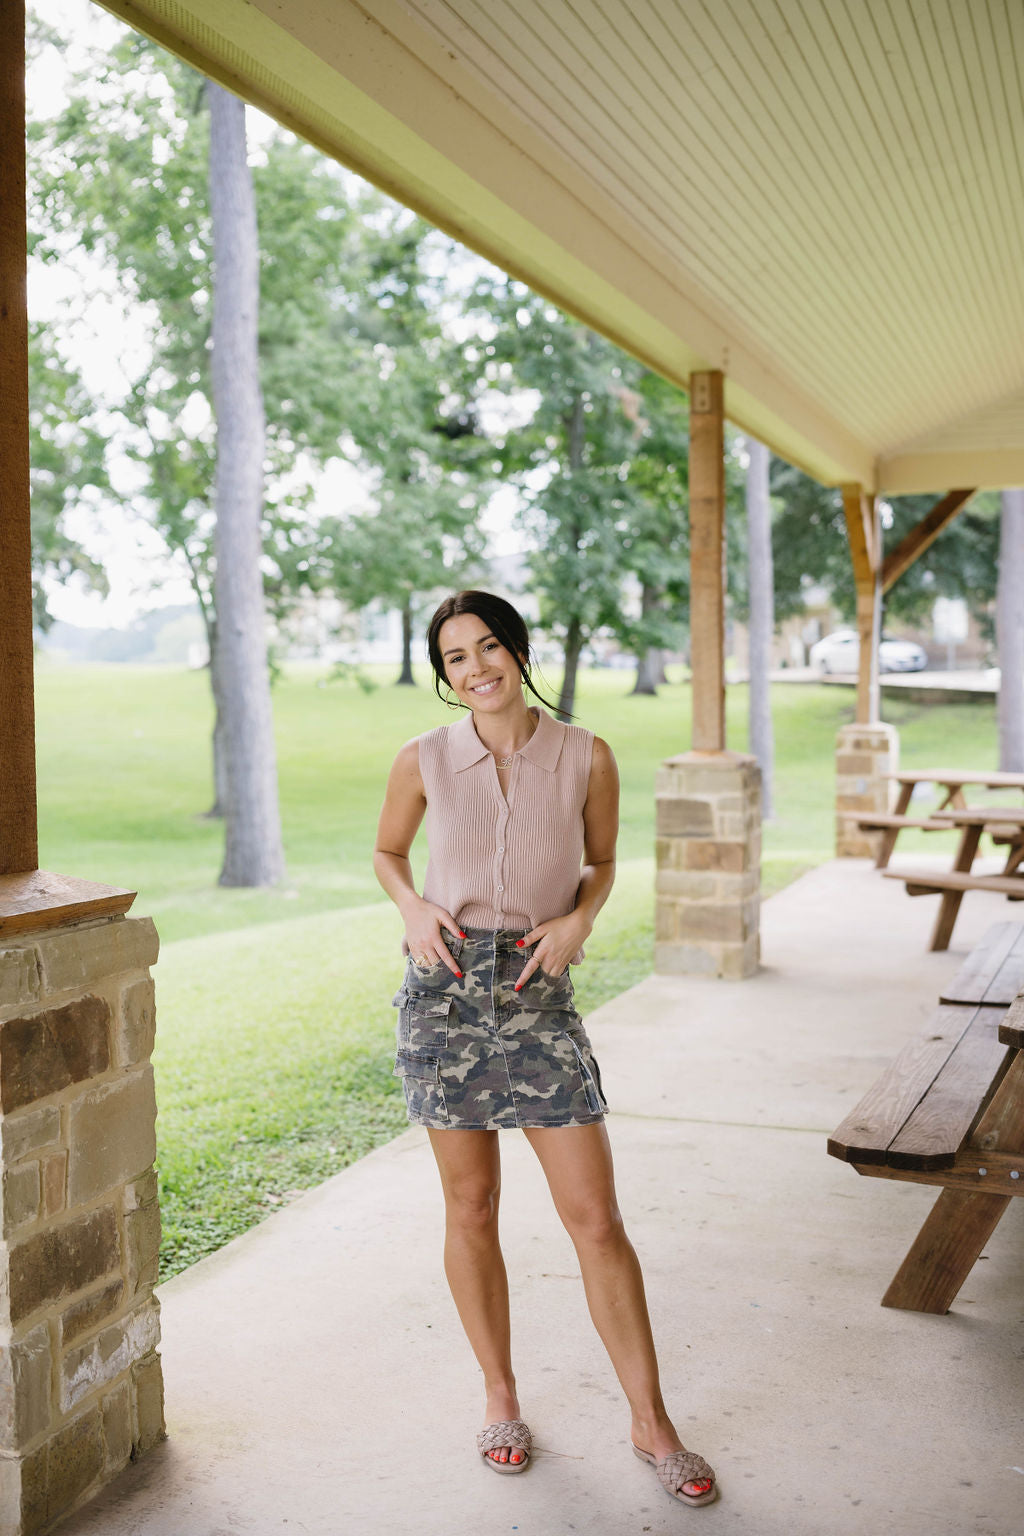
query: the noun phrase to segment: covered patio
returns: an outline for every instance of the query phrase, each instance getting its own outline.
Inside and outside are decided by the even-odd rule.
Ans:
[[[759,908],[760,789],[754,760],[728,750],[724,728],[723,449],[726,418],[843,495],[857,588],[860,661],[856,717],[837,743],[837,805],[844,810],[886,808],[898,742],[879,716],[877,648],[883,591],[980,488],[1024,484],[1024,289],[1020,284],[1023,12],[998,0],[947,0],[941,24],[910,0],[659,5],[407,0],[104,0],[107,7],[625,347],[689,392],[693,739],[657,770],[658,972],[591,1019],[613,1089],[624,1205],[647,1265],[672,1402],[721,1473],[726,1496],[710,1519],[735,1530],[859,1533],[871,1522],[908,1531],[1013,1531],[1019,1506],[1019,1208],[1005,1221],[950,1318],[882,1313],[876,1303],[930,1196],[927,1191],[864,1180],[824,1157],[824,1137],[928,1010],[952,956],[925,952],[927,913],[858,864],[829,864]],[[149,1453],[65,1525],[69,1531],[160,1533],[295,1530],[476,1531],[497,1521],[536,1531],[670,1529],[680,1517],[624,1446],[616,1397],[587,1326],[568,1254],[522,1148],[510,1142],[507,1214],[521,1324],[543,1276],[546,1336],[524,1337],[522,1375],[544,1456],[513,1494],[473,1464],[475,1381],[443,1292],[435,1251],[438,1197],[425,1143],[411,1132],[162,1289],[169,1442],[163,1428],[155,1273],[152,922],[126,917],[133,893],[38,870],[34,757],[25,283],[23,7],[11,0],[0,23],[0,843],[0,1026],[4,1031],[4,1336],[0,1395],[0,1525],[13,1536],[50,1526],[143,1451]],[[898,549],[883,550],[881,496],[932,491],[936,505]],[[962,919],[956,944],[966,947],[1003,908],[979,894]],[[585,1382],[570,1416],[555,1417],[566,1370]],[[450,1426],[464,1426],[465,1463],[449,1461]]]
[[[1024,1212],[1015,1200],[948,1316],[882,1309],[878,1301],[932,1200],[934,1189],[862,1177],[825,1154],[826,1137],[901,1043],[919,1029],[939,991],[989,924],[1007,916],[999,897],[973,896],[949,954],[927,952],[929,913],[861,861],[836,861],[811,872],[764,904],[765,966],[748,982],[652,976],[589,1017],[609,1089],[620,1201],[644,1266],[669,1403],[685,1435],[720,1471],[723,1498],[700,1516],[680,1513],[629,1450],[621,1394],[588,1319],[574,1256],[524,1140],[504,1140],[503,1230],[510,1271],[520,1393],[541,1449],[526,1478],[497,1480],[476,1462],[478,1380],[440,1270],[440,1190],[425,1133],[414,1128],[160,1288],[169,1437],[61,1528],[70,1536],[219,1536],[233,1531],[475,1536],[482,1531],[671,1533],[699,1517],[720,1532],[781,1536],[862,1536],[867,1529],[913,1536],[1012,1536],[1024,1496],[1019,1379],[1024,1333],[1019,1284],[1024,1267]]]

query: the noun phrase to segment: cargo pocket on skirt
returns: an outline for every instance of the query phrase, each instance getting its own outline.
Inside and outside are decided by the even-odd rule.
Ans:
[[[399,1010],[397,1033],[397,1043],[399,1050],[438,1052],[446,1050],[448,1045],[449,1018],[454,999],[410,992],[404,985],[392,1001]]]
[[[590,1111],[595,1114],[603,1114],[607,1109],[607,1103],[602,1090],[599,1067],[590,1047],[581,1023],[566,1032],[577,1058],[584,1089]]]
[[[401,1048],[397,1051],[393,1075],[402,1078],[408,1113],[411,1119],[431,1124],[447,1125],[449,1117],[439,1073],[439,1061],[437,1056]]]

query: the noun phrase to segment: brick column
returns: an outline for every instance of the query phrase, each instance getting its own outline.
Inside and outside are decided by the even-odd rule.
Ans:
[[[150,1055],[154,1037],[154,1007],[149,968],[157,958],[158,940],[151,920],[117,917],[0,936],[0,1151],[3,1245],[0,1249],[0,1536],[29,1536],[81,1502],[164,1435],[156,1278],[160,1228],[155,1170],[155,1097]]]
[[[656,785],[657,864],[655,970],[664,973],[694,973],[741,979],[753,975],[758,967],[761,833],[761,774],[754,757],[731,752],[691,752],[664,761],[658,771]]]
[[[878,834],[869,834],[858,830],[853,813],[887,812],[892,809],[894,786],[883,775],[898,772],[899,754],[899,737],[895,727],[881,722],[868,724],[852,724],[842,727],[837,735],[836,757],[836,856],[875,857]]]

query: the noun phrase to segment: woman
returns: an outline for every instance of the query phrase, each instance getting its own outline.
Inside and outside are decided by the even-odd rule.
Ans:
[[[630,1405],[633,1451],[654,1466],[666,1491],[686,1504],[708,1504],[718,1493],[711,1467],[683,1447],[664,1405],[639,1264],[617,1208],[599,1069],[573,1001],[568,966],[583,959],[582,947],[612,886],[618,811],[617,767],[607,743],[526,703],[524,688],[540,699],[530,679],[528,630],[515,607],[495,595],[465,590],[443,600],[430,622],[427,643],[439,697],[469,713],[404,744],[391,769],[373,858],[377,878],[403,915],[408,962],[401,991],[396,1074],[403,1077],[409,1120],[425,1125],[441,1177],[446,1213],[445,1271],[460,1318],[484,1377],[487,1408],[477,1447],[489,1466],[503,1473],[524,1472],[531,1458],[531,1433],[521,1418],[511,1358],[507,1276],[498,1240],[499,1128],[521,1127],[542,1166],[557,1212],[577,1249],[590,1313]],[[421,897],[414,886],[408,850],[425,815],[429,858]]]

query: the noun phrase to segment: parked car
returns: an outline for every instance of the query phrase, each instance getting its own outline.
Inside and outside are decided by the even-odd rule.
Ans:
[[[840,629],[823,638],[809,648],[810,664],[823,674],[847,673],[856,674],[859,662],[859,642],[857,632],[851,629]],[[881,672],[900,672],[917,671],[926,668],[928,660],[925,650],[915,642],[883,635],[879,646],[879,663]]]

